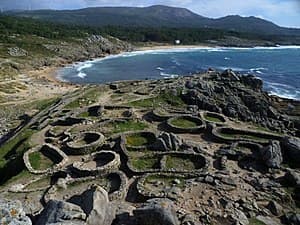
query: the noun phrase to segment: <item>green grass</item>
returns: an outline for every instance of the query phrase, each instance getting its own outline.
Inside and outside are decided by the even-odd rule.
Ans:
[[[171,156],[167,156],[166,163],[166,168],[169,169],[186,170],[191,170],[191,171],[195,169],[195,165],[194,164],[190,159],[186,159],[179,157]]]
[[[255,218],[251,218],[250,220],[249,218],[249,225],[267,225],[263,222],[262,222]]]
[[[204,118],[205,119],[208,121],[214,122],[217,123],[222,123],[224,122],[220,119],[212,116],[205,115]]]
[[[29,159],[30,163],[33,168],[33,169],[38,170],[44,170],[49,168],[53,166],[54,164],[52,160],[51,160],[40,152],[34,152],[29,155]]]
[[[66,109],[73,109],[75,108],[88,106],[97,102],[99,97],[101,94],[100,90],[96,88],[90,88],[90,89],[83,91],[85,92],[84,95],[76,99],[65,106]]]
[[[114,122],[108,125],[111,126],[111,133],[118,133],[130,131],[140,131],[145,129],[148,128],[148,125],[142,122],[137,122],[130,120],[128,121],[124,121]]]
[[[41,100],[36,101],[31,103],[32,106],[38,110],[41,111],[49,107],[54,104],[60,100],[60,98],[56,98],[58,97],[54,98],[53,98]]]
[[[153,108],[158,107],[161,105],[168,105],[178,107],[184,106],[185,104],[181,98],[177,95],[172,95],[171,93],[167,92],[165,93],[159,94],[158,96],[151,98],[135,101],[128,103],[130,106],[134,107]]]
[[[149,169],[153,169],[158,168],[159,158],[158,158],[154,156],[145,156],[143,157],[134,158],[130,159],[130,161],[131,165],[136,169],[141,170]]]
[[[171,123],[173,125],[177,127],[184,128],[192,128],[197,127],[197,124],[195,122],[182,118],[176,118],[172,120]]]
[[[134,134],[136,135],[131,135],[126,137],[126,141],[127,145],[134,146],[141,146],[149,144],[149,140],[145,137],[142,136],[138,134]]]
[[[13,155],[23,154],[23,153],[31,147],[28,141],[29,137],[34,133],[34,131],[30,129],[26,129],[17,136],[14,138],[5,143],[1,148],[0,146],[0,168],[5,165],[7,160],[4,157],[9,153]]]
[[[252,135],[240,134],[235,134],[221,133],[221,136],[225,137],[223,138],[237,139],[241,139],[239,138],[246,139],[247,139],[255,141],[268,141],[268,139],[259,137],[257,136]]]

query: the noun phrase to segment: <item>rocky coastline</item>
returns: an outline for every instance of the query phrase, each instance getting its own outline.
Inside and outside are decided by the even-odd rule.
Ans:
[[[0,204],[1,222],[7,223],[47,225],[53,224],[124,225],[138,225],[237,224],[245,225],[264,224],[292,225],[299,224],[299,206],[300,102],[270,96],[262,90],[263,82],[252,75],[243,75],[230,70],[220,72],[211,69],[205,73],[171,79],[136,81],[126,81],[82,87],[83,89],[65,95],[58,101],[34,117],[16,134],[15,138],[30,130],[31,134],[12,145],[8,142],[3,145],[7,151],[5,155],[5,166],[1,168]],[[13,172],[12,165],[18,166]]]

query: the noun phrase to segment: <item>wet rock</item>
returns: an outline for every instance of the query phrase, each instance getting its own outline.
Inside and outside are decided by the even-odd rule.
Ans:
[[[281,205],[280,205],[275,201],[270,201],[267,207],[271,212],[273,215],[278,216],[279,216],[283,214],[283,209]]]
[[[280,168],[281,162],[282,164],[283,159],[281,151],[280,142],[278,141],[270,141],[269,145],[266,147],[262,149],[262,157],[268,167],[273,168]]]
[[[29,217],[27,217],[20,201],[15,201],[0,199],[0,224],[17,225],[32,225],[32,223]]]
[[[230,69],[228,69],[224,71],[223,72],[221,75],[223,77],[230,79],[232,81],[240,81],[240,77],[233,71]]]
[[[255,90],[262,90],[263,85],[263,81],[257,77],[253,75],[244,75],[246,76],[241,76],[241,80],[245,85],[249,86]]]
[[[168,199],[151,199],[146,202],[142,208],[137,209],[133,211],[133,213],[139,225],[179,225],[179,222],[174,207],[173,202]]]

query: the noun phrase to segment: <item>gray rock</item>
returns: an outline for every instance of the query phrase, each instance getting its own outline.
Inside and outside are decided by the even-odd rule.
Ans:
[[[179,225],[179,222],[174,207],[173,202],[168,199],[150,199],[145,203],[143,207],[133,211],[133,213],[139,225]]]
[[[180,138],[176,135],[172,133],[162,132],[159,136],[157,141],[155,144],[154,148],[163,149],[161,150],[168,151],[178,151],[182,145],[183,143],[182,139]]]
[[[92,195],[92,208],[87,219],[87,225],[100,225],[98,224],[105,225],[111,225],[115,217],[116,210],[111,203],[109,203],[108,193],[102,188],[99,186],[95,187],[95,188],[93,192],[87,193],[87,196],[83,196],[84,198],[89,196]],[[87,208],[91,207],[90,205],[86,205]],[[87,203],[88,204],[89,203],[85,201],[85,203]]]
[[[268,167],[273,168],[280,168],[280,166],[283,160],[280,144],[280,142],[278,141],[270,141],[269,145],[262,149],[262,155],[263,159]]]
[[[22,204],[20,201],[15,201],[0,199],[0,224],[17,225],[32,225],[32,223],[29,217],[27,217],[23,209]]]
[[[287,158],[287,161],[289,161],[299,165],[300,163],[300,140],[299,138],[286,136],[286,137],[283,138],[281,143],[282,143],[283,150],[286,158]]]
[[[287,221],[285,221],[287,225],[299,225],[300,223],[300,214],[293,213],[289,213],[285,215],[285,220]]]
[[[246,215],[241,211],[237,209],[234,209],[233,213],[231,214],[231,218],[237,223],[235,224],[244,225],[248,225],[249,223],[249,221]]]
[[[280,223],[279,223],[272,218],[271,217],[257,216],[256,219],[261,222],[265,224],[266,225],[280,225]]]
[[[271,212],[273,215],[278,216],[282,215],[283,213],[283,209],[281,205],[280,205],[275,201],[270,201],[267,207],[268,207],[268,208]]]
[[[284,182],[288,185],[291,186],[300,187],[300,173],[297,172],[291,169],[287,171],[283,178],[284,178]]]
[[[57,201],[53,200],[49,201],[39,218],[37,224],[42,225],[61,225],[71,224],[82,225],[111,225],[113,220],[115,219],[115,208],[109,201],[107,192],[103,188],[96,186],[78,196],[77,195],[72,197],[68,200],[70,202]]]
[[[86,215],[80,207],[74,204],[66,202],[53,200],[50,200],[45,207],[38,219],[37,224],[42,225],[52,225],[56,224],[57,225],[61,224],[64,225],[69,224],[84,225],[85,223]]]
[[[25,50],[18,47],[11,47],[13,48],[8,48],[8,54],[15,57],[27,56],[28,54],[29,53]]]

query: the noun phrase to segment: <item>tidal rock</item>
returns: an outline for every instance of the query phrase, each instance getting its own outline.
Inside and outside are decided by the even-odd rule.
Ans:
[[[230,79],[232,81],[240,81],[240,77],[233,71],[230,69],[226,69],[228,70],[223,71],[222,75],[221,73],[222,77],[224,77]]]
[[[151,199],[146,202],[142,208],[137,209],[133,211],[133,213],[139,225],[179,225],[179,223],[174,206],[172,201],[168,199]]]
[[[262,153],[263,159],[268,167],[273,168],[280,168],[280,166],[283,160],[280,144],[280,142],[278,141],[270,141],[269,145],[262,149]]]
[[[282,144],[285,156],[287,161],[289,161],[296,164],[300,165],[300,140],[299,138],[286,136],[282,140]]]
[[[23,209],[22,205],[20,201],[16,201],[6,200],[0,199],[0,224],[17,225],[32,225],[32,223],[29,217],[27,217]]]
[[[249,86],[253,88],[255,90],[262,90],[263,85],[263,81],[257,77],[253,75],[244,75],[246,76],[241,76],[242,83],[243,83],[247,86]]]

